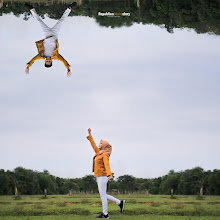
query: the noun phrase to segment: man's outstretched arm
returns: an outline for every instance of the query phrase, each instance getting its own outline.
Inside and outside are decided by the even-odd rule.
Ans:
[[[37,55],[33,58],[26,64],[27,66],[25,70],[26,74],[30,73],[29,72],[29,69],[33,64],[36,60],[41,59],[45,59],[43,58],[38,54],[39,55]]]
[[[57,57],[53,58],[56,60],[60,60],[59,61],[63,62],[63,63],[67,69],[68,73],[67,71],[67,76],[71,76],[72,72],[71,74],[70,67],[71,67],[68,62],[64,59],[62,55],[58,54]]]

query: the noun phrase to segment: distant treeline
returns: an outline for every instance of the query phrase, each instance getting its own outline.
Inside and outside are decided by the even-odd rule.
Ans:
[[[79,15],[93,17],[101,26],[112,27],[112,28],[126,26],[130,26],[134,23],[151,24],[157,25],[167,30],[168,32],[173,33],[174,28],[189,28],[193,29],[198,33],[213,33],[219,36],[220,32],[220,0],[185,0],[179,1],[157,0],[121,0],[107,1],[83,0],[82,4],[78,5],[74,12],[71,12],[70,16],[77,16]],[[40,1],[37,3],[33,3],[34,6],[43,19],[46,13],[50,18],[59,19],[68,4],[59,3],[61,1],[54,1],[53,6],[48,5],[48,1],[44,2]],[[24,20],[28,20],[30,13],[24,6],[25,1],[9,3],[4,3],[3,7],[0,10],[0,14],[13,12],[16,17],[23,14]],[[130,16],[120,16],[116,18],[114,17],[99,16],[97,12],[104,12],[121,13],[125,12],[130,13]]]
[[[124,175],[119,177],[108,185],[108,192],[127,193],[164,194],[170,194],[172,188],[174,190],[174,194],[185,195],[196,195],[200,194],[202,189],[202,195],[220,195],[220,170],[206,171],[199,167],[179,172],[175,172],[172,170],[166,175],[161,177],[149,179],[140,178],[136,178],[130,175]],[[44,172],[40,172],[20,167],[18,167],[12,171],[8,171],[0,170],[0,195],[14,195],[16,193],[23,195],[32,195],[43,194],[45,188],[48,194],[58,194],[79,193],[97,193],[97,186],[95,178],[91,175],[80,178],[73,178],[71,179],[56,177],[52,175],[46,170]]]

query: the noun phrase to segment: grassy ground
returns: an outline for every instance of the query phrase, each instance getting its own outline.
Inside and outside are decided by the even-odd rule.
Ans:
[[[220,196],[205,196],[204,199],[198,199],[197,196],[178,196],[174,199],[171,199],[170,196],[164,196],[160,195],[156,196],[134,195],[116,195],[117,198],[126,200],[125,212],[121,214],[118,206],[110,202],[109,205],[109,214],[111,219],[151,219],[156,220],[169,219],[173,220],[178,219],[184,220],[189,219],[203,219],[201,220],[210,219],[220,219]],[[22,196],[21,200],[16,200],[11,196],[0,196],[0,219],[8,220],[13,219],[31,219],[35,220],[42,219],[53,219],[55,220],[62,219],[66,220],[71,219],[94,219],[102,210],[101,202],[99,196],[100,195],[77,195],[71,196],[65,195],[61,196],[56,194],[45,199],[41,196]]]

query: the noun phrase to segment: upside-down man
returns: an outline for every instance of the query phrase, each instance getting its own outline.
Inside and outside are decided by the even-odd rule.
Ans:
[[[70,66],[68,62],[58,53],[59,46],[58,39],[58,34],[61,28],[61,26],[64,21],[68,16],[71,11],[72,7],[77,5],[75,1],[73,3],[69,5],[62,16],[56,24],[51,28],[48,27],[38,15],[36,11],[32,5],[26,4],[25,4],[30,10],[33,16],[40,24],[43,30],[45,37],[45,38],[41,40],[36,42],[36,45],[38,50],[38,54],[32,59],[27,63],[27,66],[25,71],[28,75],[29,69],[33,64],[36,60],[43,59],[45,60],[45,67],[50,68],[52,65],[53,60],[58,60],[62,62],[64,62],[63,63],[67,69],[67,76],[71,76]]]

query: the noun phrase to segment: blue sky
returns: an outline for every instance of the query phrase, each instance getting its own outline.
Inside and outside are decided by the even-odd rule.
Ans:
[[[86,137],[88,128],[92,128],[92,133],[97,144],[102,139],[109,141],[114,148],[110,159],[111,168],[116,177],[126,174],[146,178],[156,177],[167,174],[171,169],[178,171],[200,166],[206,170],[211,169],[219,169],[220,165],[218,157],[220,153],[219,145],[220,139],[220,101],[220,77],[219,64],[220,40],[218,36],[206,34],[198,35],[192,30],[175,30],[174,34],[170,34],[164,29],[157,26],[136,24],[130,27],[124,27],[116,29],[101,27],[92,18],[84,17],[69,17],[65,22],[59,36],[60,52],[71,65],[72,76],[68,79],[64,65],[57,61],[50,70],[43,67],[43,61],[37,61],[30,69],[30,75],[25,75],[25,65],[37,52],[34,42],[44,37],[39,24],[32,18],[27,21],[12,15],[5,15],[0,18],[1,45],[0,64],[0,131],[1,153],[0,168],[12,170],[18,166],[40,171],[47,169],[51,174],[62,177],[80,177],[91,174],[93,151]],[[55,21],[46,17],[45,22],[51,27]]]

